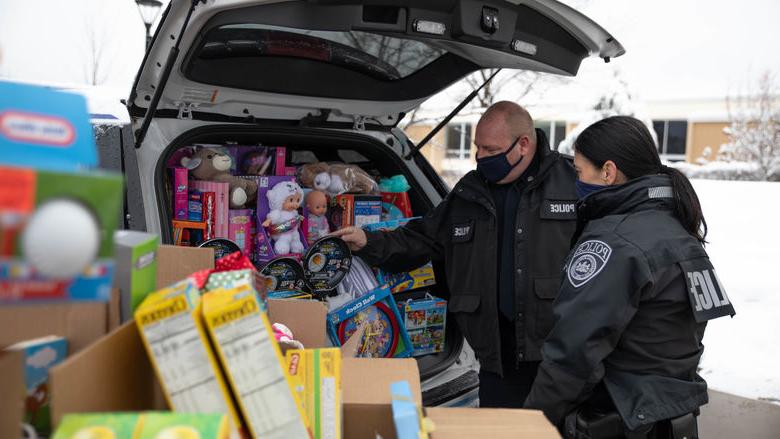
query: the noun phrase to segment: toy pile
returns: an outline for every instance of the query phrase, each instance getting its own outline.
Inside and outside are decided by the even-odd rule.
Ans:
[[[377,180],[357,165],[319,162],[288,166],[288,148],[283,146],[196,144],[178,151],[168,159],[171,193],[172,230],[175,245],[215,247],[217,258],[239,249],[253,263],[265,280],[269,297],[324,300],[331,308],[329,335],[334,345],[339,346],[364,324],[368,327],[358,356],[367,357],[406,357],[439,353],[445,349],[446,301],[432,297],[430,288],[436,285],[431,263],[407,273],[386,273],[351,255],[349,249],[341,240],[328,236],[330,232],[348,226],[356,226],[371,230],[392,230],[415,219],[408,192],[410,187],[404,175],[397,175]]]

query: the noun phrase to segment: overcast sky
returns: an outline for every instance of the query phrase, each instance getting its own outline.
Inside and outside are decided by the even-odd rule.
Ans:
[[[592,89],[609,88],[613,69],[618,69],[636,94],[645,99],[658,99],[724,96],[738,89],[765,70],[780,73],[780,1],[776,0],[619,0],[578,0],[577,4],[585,3],[584,11],[611,32],[627,48],[627,54],[606,66],[601,60],[589,59],[584,62],[578,82]],[[0,0],[0,77],[59,83],[95,83],[115,87],[119,94],[127,94],[142,58],[144,47],[144,29],[134,1],[127,0]],[[99,58],[97,72],[92,61]]]

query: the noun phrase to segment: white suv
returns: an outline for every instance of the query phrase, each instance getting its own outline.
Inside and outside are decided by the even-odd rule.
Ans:
[[[430,96],[471,73],[484,68],[520,69],[575,76],[583,58],[594,55],[608,60],[624,53],[622,46],[599,25],[567,6],[552,0],[322,0],[297,1],[257,0],[171,0],[140,69],[129,101],[147,230],[161,234],[164,242],[171,243],[171,204],[166,163],[176,150],[195,143],[222,144],[228,142],[287,146],[290,166],[323,160],[351,163],[385,176],[404,174],[411,186],[409,193],[415,214],[425,214],[445,197],[449,189],[402,131],[396,127],[401,119]],[[448,325],[446,352],[418,358],[426,405],[468,405],[476,403],[476,362],[455,325]],[[439,283],[436,292],[446,295],[446,285]]]

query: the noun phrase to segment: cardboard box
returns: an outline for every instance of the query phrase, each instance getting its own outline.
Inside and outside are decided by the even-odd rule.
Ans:
[[[170,245],[161,245],[158,250],[158,264],[156,288],[159,289],[165,287],[182,280],[194,272],[205,269],[214,269],[214,250],[210,248],[203,248],[181,247]]]
[[[23,359],[24,355],[22,352],[0,352],[0,396],[0,437],[5,438],[14,438],[19,437],[25,407],[24,403],[26,394],[24,382],[24,363]]]
[[[539,438],[560,438],[558,432],[546,418],[541,411],[516,409],[487,409],[465,408],[425,408],[426,417],[433,421],[435,429],[431,435],[431,439],[468,439],[483,437],[492,439]]]

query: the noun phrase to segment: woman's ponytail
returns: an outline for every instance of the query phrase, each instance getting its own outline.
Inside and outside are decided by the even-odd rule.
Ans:
[[[662,165],[660,172],[669,176],[673,186],[675,210],[677,216],[682,225],[690,234],[698,239],[702,244],[706,243],[707,227],[706,221],[704,217],[699,199],[695,191],[688,178],[680,171],[674,168]]]

